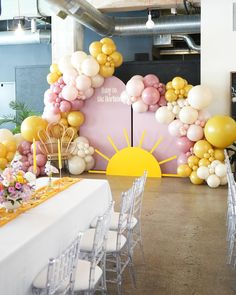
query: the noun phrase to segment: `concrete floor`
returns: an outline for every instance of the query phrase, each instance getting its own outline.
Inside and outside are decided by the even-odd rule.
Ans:
[[[235,274],[226,263],[226,243],[225,238],[226,234],[225,219],[227,192],[227,187],[222,187],[215,189],[210,189],[205,185],[197,186],[190,183],[188,179],[172,178],[153,179],[149,178],[146,184],[143,206],[142,223],[144,248],[146,260],[145,266],[137,250],[135,254],[135,266],[137,282],[137,288],[133,290],[128,271],[124,276],[124,295],[227,295],[236,294],[232,287],[236,278]],[[82,177],[101,178],[108,178],[114,198],[118,204],[121,191],[128,189],[134,178],[130,177],[109,177],[98,175],[86,175]],[[110,295],[116,294],[114,285],[108,289]]]

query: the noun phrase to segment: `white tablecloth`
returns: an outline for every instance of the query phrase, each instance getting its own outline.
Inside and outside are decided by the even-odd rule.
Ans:
[[[49,258],[58,255],[69,243],[75,236],[78,231],[83,231],[88,228],[90,223],[95,216],[100,215],[104,212],[112,198],[109,183],[105,180],[94,180],[84,179],[62,192],[36,207],[22,214],[12,221],[0,228],[0,295],[26,295],[31,294],[31,285],[34,278],[37,274],[47,263]],[[45,185],[48,179],[41,178],[37,180],[37,187]]]

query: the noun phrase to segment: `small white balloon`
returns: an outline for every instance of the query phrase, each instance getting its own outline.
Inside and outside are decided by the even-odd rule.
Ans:
[[[92,161],[93,159],[94,158],[90,155],[87,155],[84,159],[86,163],[88,163]]]
[[[90,77],[95,76],[97,75],[100,69],[100,65],[98,63],[96,59],[91,56],[90,56],[82,62],[81,67],[82,72],[86,75]]]
[[[79,143],[89,143],[89,141],[86,137],[80,136],[78,137],[74,140],[74,142]]]
[[[210,175],[207,179],[207,183],[209,187],[213,188],[217,188],[220,184],[220,178],[214,174]]]
[[[191,124],[195,123],[196,119],[197,121],[198,115],[198,111],[190,106],[186,106],[182,108],[179,113],[179,118],[182,122],[187,124]]]
[[[226,176],[227,170],[226,165],[221,163],[219,164],[215,167],[215,173],[218,177],[222,177]]]
[[[197,176],[201,179],[202,179],[206,180],[209,176],[209,169],[207,167],[203,166],[202,166],[198,168],[197,171]]]
[[[71,63],[75,69],[80,70],[82,62],[88,57],[86,53],[82,51],[78,51],[74,52],[71,56]]]
[[[214,160],[210,165],[211,168],[215,169],[215,167],[219,164],[220,164],[222,163],[218,160]]]
[[[79,149],[77,155],[82,158],[84,158],[86,156],[84,151],[80,150]]]
[[[68,164],[69,172],[73,175],[77,175],[83,173],[86,167],[85,161],[81,158],[78,156],[74,156],[72,157],[68,160]]]
[[[92,77],[91,76],[92,87],[94,88],[98,88],[102,86],[104,82],[104,77],[102,77],[102,76],[98,74],[96,75]]]
[[[226,185],[228,183],[227,178],[227,176],[223,176],[225,177],[221,177],[220,180],[220,185]]]
[[[165,106],[158,108],[155,114],[155,117],[158,122],[162,124],[169,124],[174,120],[175,116],[166,106]]]
[[[135,102],[132,104],[133,111],[139,113],[146,112],[148,109],[148,105],[147,105],[141,100],[139,100]]]
[[[92,160],[90,162],[86,163],[86,167],[85,170],[87,171],[93,169],[95,165],[95,160],[92,156]]]

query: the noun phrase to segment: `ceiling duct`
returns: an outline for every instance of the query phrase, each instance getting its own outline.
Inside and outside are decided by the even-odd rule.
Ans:
[[[82,24],[85,26],[101,35],[112,36],[121,36],[142,35],[165,34],[200,34],[200,15],[185,15],[163,16],[153,20],[155,26],[151,29],[147,29],[146,25],[147,17],[132,17],[128,18],[124,17],[110,17],[102,13],[93,7],[91,4],[84,0],[47,0],[47,2],[51,4],[59,10],[57,15],[62,16],[71,15]]]
[[[172,35],[171,39],[174,40],[182,40],[186,42],[189,48],[195,51],[200,52],[200,46],[196,44],[191,36],[187,35]]]
[[[49,30],[38,30],[34,33],[29,32],[31,31],[24,31],[24,34],[17,36],[16,35],[14,31],[4,31],[0,32],[0,45],[11,45],[30,44],[35,44],[44,43],[49,44],[51,40],[51,31]]]

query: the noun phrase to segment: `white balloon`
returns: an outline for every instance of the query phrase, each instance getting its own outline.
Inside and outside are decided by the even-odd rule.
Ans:
[[[98,63],[96,59],[91,56],[90,56],[82,62],[81,67],[82,72],[86,75],[90,77],[95,76],[97,75],[100,69],[100,65]]]
[[[181,137],[181,133],[180,132],[181,126],[182,128],[184,124],[179,120],[178,119],[173,121],[168,125],[168,130],[170,134],[171,135],[177,137]]]
[[[215,174],[219,177],[225,177],[227,172],[227,170],[226,165],[221,163],[222,164],[218,164],[215,168]]]
[[[182,108],[179,113],[179,119],[184,123],[188,124],[192,124],[197,120],[198,116],[198,111],[193,108],[190,106],[186,106]]]
[[[72,101],[76,99],[78,95],[78,90],[73,86],[67,85],[63,87],[61,94],[64,99],[70,101]]]
[[[91,78],[92,85],[90,85],[94,88],[98,88],[102,86],[104,82],[104,77],[102,77],[102,76],[98,74],[92,77]]]
[[[0,142],[5,141],[14,141],[14,138],[12,132],[10,130],[6,129],[2,128],[4,129],[0,129]]]
[[[148,109],[148,105],[147,105],[141,100],[139,100],[135,102],[132,104],[133,111],[139,113],[146,112]]]
[[[78,151],[77,155],[82,158],[84,158],[86,156],[84,151],[82,150],[78,150]]]
[[[211,116],[211,115],[207,110],[203,109],[204,110],[200,110],[198,114],[198,120],[203,121],[207,121]]]
[[[211,162],[210,167],[214,169],[215,169],[215,167],[219,164],[220,164],[222,163],[218,160],[213,160],[215,161]]]
[[[217,188],[220,184],[220,178],[214,174],[210,175],[207,179],[207,183],[209,187],[213,188]]]
[[[42,115],[42,118],[46,120],[49,123],[58,123],[60,121],[61,117],[62,116],[58,113],[59,114],[53,114],[53,113],[49,111],[48,113],[47,109],[45,112],[45,109]]]
[[[141,79],[139,80],[143,81],[143,76],[139,75],[134,75],[130,80],[137,79]]]
[[[74,81],[78,74],[78,72],[74,69],[68,69],[64,71],[63,76],[63,81],[66,83],[64,84],[69,84]]]
[[[94,88],[90,87],[92,88],[88,88],[84,93],[84,94],[86,98],[87,99],[92,97],[94,93]]]
[[[131,98],[127,92],[126,91],[122,91],[122,93],[120,95],[120,99],[122,103],[126,104],[131,105]]]
[[[201,179],[202,179],[206,180],[209,176],[209,169],[207,167],[203,166],[202,166],[198,168],[197,171],[197,176]]]
[[[227,176],[223,176],[225,177],[221,177],[220,180],[220,185],[226,185],[228,183],[227,178]]]
[[[92,156],[92,160],[90,162],[86,163],[86,167],[85,170],[87,171],[93,169],[95,165],[95,160]]]
[[[89,143],[89,141],[86,137],[80,136],[78,137],[74,140],[74,142],[79,143]]]
[[[168,110],[167,106],[163,106],[158,109],[157,110],[155,114],[155,117],[158,122],[162,124],[168,124],[172,122],[174,120],[175,116],[170,110]]]
[[[73,67],[71,63],[71,56],[69,55],[65,55],[67,56],[63,56],[62,59],[61,57],[58,63],[58,67],[61,73],[63,73],[70,70],[73,70]]]
[[[91,78],[85,75],[80,75],[76,78],[75,83],[76,81],[76,88],[81,91],[83,92],[89,89],[90,87],[91,89],[92,81],[91,83]]]
[[[193,141],[197,141],[203,138],[204,134],[203,129],[201,126],[193,124],[194,125],[190,125],[187,131],[187,136],[189,140]]]
[[[71,63],[75,69],[80,70],[81,65],[84,60],[88,57],[86,53],[82,51],[78,51],[74,52],[71,56]]]
[[[90,145],[89,150],[90,155],[93,155],[95,151],[93,147],[91,146]]]
[[[91,155],[87,155],[84,159],[86,163],[88,163],[92,161],[93,157]]]
[[[14,134],[13,136],[16,143],[17,147],[21,144],[20,143],[24,141],[24,139],[21,134],[22,133],[16,133],[18,134]]]
[[[141,79],[132,79],[128,81],[126,85],[126,92],[129,93],[127,94],[131,96],[135,96],[137,97],[141,96],[142,92],[144,89],[144,84]]]
[[[208,87],[207,87],[203,85],[197,85],[190,89],[189,93],[188,94],[188,101],[190,105],[194,108],[198,110],[201,110],[207,107],[211,103],[212,99],[212,94]]]
[[[78,156],[72,156],[68,161],[68,165],[69,171],[71,174],[76,175],[83,173],[86,167],[85,161],[81,158]]]

